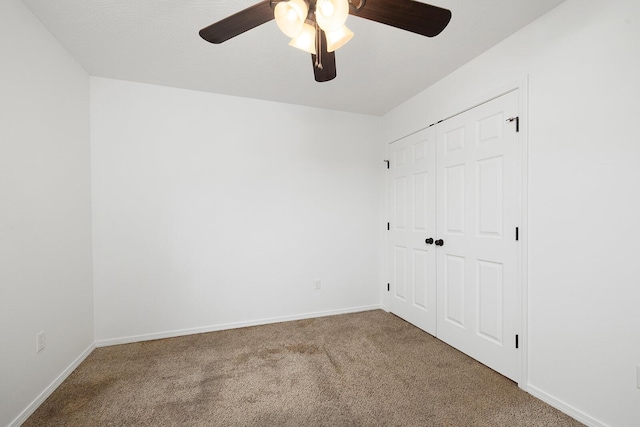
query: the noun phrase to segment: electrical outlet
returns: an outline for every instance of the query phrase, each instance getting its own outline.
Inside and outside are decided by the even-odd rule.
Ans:
[[[46,344],[45,337],[45,331],[42,331],[36,334],[36,345],[37,343],[36,352],[38,353],[45,349]]]
[[[315,282],[315,290],[320,290],[321,288],[321,281],[320,279],[316,279]]]

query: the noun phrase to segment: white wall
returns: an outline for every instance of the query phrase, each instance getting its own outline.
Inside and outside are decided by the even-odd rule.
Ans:
[[[529,115],[525,123],[529,128],[529,273],[528,277],[529,317],[529,389],[532,393],[569,411],[591,425],[640,426],[640,389],[636,388],[636,365],[640,365],[640,249],[640,199],[637,192],[640,179],[640,142],[638,126],[640,110],[640,3],[636,0],[568,0],[546,15],[385,116],[384,121],[385,141],[389,142],[468,107],[513,81],[529,76]]]
[[[93,304],[91,258],[89,87],[89,76],[18,0],[1,0],[0,5],[0,364],[0,425],[5,426],[33,407],[32,403],[93,344]],[[36,332],[46,331],[46,349],[36,355]]]
[[[640,115],[640,20],[640,3],[634,0],[570,0],[384,117],[381,127],[378,118],[93,78],[90,104],[87,75],[17,0],[0,2],[0,56],[5,66],[0,67],[0,343],[0,426],[12,421],[90,347],[93,340],[89,166],[89,114],[91,110],[96,339],[106,342],[269,319],[374,306],[379,303],[380,219],[380,131],[387,143],[476,103],[509,82],[529,76],[529,208],[529,338],[529,391],[594,425],[640,426],[640,390],[636,388],[636,365],[640,363],[640,266],[636,242],[640,241],[640,205],[635,187],[640,180],[640,150],[635,122]],[[47,331],[47,350],[35,355],[35,333]],[[322,279],[322,291],[312,291],[315,278]],[[329,136],[321,124],[332,123]]]
[[[102,344],[198,331],[279,318],[379,306],[379,177],[383,168],[378,118],[92,77],[92,154],[94,271],[97,342]],[[322,290],[314,291],[314,279],[322,280]]]

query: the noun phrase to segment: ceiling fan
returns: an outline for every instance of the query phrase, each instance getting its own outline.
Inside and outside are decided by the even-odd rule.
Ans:
[[[412,0],[263,0],[254,5],[200,30],[199,34],[206,41],[218,44],[274,19],[279,27],[291,40],[290,45],[311,53],[315,79],[319,82],[330,81],[336,77],[335,51],[351,39],[354,34],[344,25],[349,14],[395,27],[429,37],[434,37],[443,31],[451,19],[451,11],[446,9]]]

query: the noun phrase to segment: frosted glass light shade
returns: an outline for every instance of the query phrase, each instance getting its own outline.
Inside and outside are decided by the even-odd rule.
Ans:
[[[289,45],[315,55],[316,53],[316,32],[314,27],[304,22],[302,33],[297,37],[292,39]]]
[[[327,42],[327,52],[333,52],[341,47],[347,43],[355,34],[344,25],[337,30],[325,33]]]
[[[341,28],[346,22],[349,12],[349,5],[348,0],[318,0],[316,4],[316,9],[315,14],[318,25],[326,32],[335,31]]]
[[[308,7],[304,0],[290,0],[285,2],[281,2],[277,4],[274,11],[274,15],[277,25],[284,34],[291,38],[296,38],[301,34],[308,12]]]

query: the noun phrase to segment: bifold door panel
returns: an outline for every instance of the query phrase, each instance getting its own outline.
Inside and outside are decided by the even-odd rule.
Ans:
[[[435,271],[435,247],[425,241],[435,236],[436,228],[435,193],[436,189],[435,155],[436,151],[435,133],[431,127],[391,145],[390,190],[390,257],[393,287],[391,287],[391,311],[431,334],[436,334],[436,290],[433,284],[436,280]]]
[[[391,311],[513,380],[518,381],[520,373],[520,359],[514,343],[520,320],[520,283],[518,279],[518,247],[514,235],[519,213],[518,176],[518,142],[515,124],[509,119],[518,115],[518,91],[502,96],[390,145],[391,167],[389,175],[390,213],[389,265],[391,286]]]

